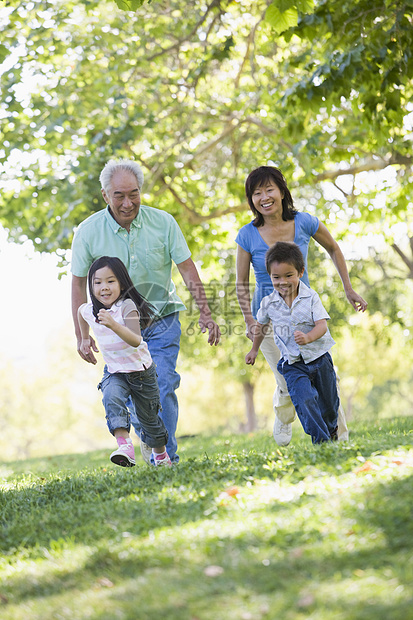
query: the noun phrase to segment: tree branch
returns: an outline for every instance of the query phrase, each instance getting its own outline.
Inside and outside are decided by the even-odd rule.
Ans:
[[[261,15],[260,19],[259,19],[251,30],[247,38],[247,45],[245,54],[241,64],[237,75],[235,79],[235,88],[238,89],[240,80],[250,52],[251,45],[255,41],[255,37],[256,31],[260,23],[264,20],[265,16],[265,10]],[[252,75],[255,73],[252,67]]]
[[[215,8],[220,6],[221,0],[213,0],[205,12],[195,25],[193,29],[184,38],[179,40],[174,44],[169,47],[165,48],[161,48],[161,50],[155,53],[151,56],[144,58],[145,62],[150,62],[162,55],[169,53],[174,50],[178,49],[184,41],[191,40],[194,35],[203,23],[207,17],[210,12]]]
[[[409,279],[413,279],[413,260],[410,260],[407,256],[395,242],[391,246],[394,250],[399,256],[408,268],[409,272],[407,276]]]
[[[389,166],[394,165],[399,165],[411,167],[413,163],[413,158],[410,156],[404,156],[398,153],[394,153],[390,157],[381,159],[369,158],[363,162],[347,168],[341,168],[334,170],[326,171],[322,173],[315,175],[315,181],[318,182],[326,180],[333,180],[344,175],[355,175],[361,172],[368,171],[375,171],[384,169]]]
[[[219,217],[232,213],[238,212],[244,209],[244,205],[240,205],[233,207],[229,207],[223,210],[215,209],[210,213],[206,215],[202,215],[188,206],[188,204],[183,200],[181,198],[173,186],[167,182],[165,178],[161,177],[160,179],[161,181],[177,202],[177,203],[183,207],[188,216],[189,222],[194,225]]]

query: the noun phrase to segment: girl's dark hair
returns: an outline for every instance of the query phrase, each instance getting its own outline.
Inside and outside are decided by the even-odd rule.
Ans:
[[[291,265],[300,273],[305,267],[305,263],[303,255],[298,245],[293,242],[277,242],[272,246],[270,247],[266,253],[265,259],[267,272],[271,275],[271,264],[275,262],[278,263],[286,263]]]
[[[95,297],[93,290],[93,281],[96,271],[105,267],[110,268],[113,272],[120,285],[121,291],[119,299],[131,299],[135,304],[139,312],[140,318],[140,323],[142,328],[148,327],[156,315],[156,310],[136,289],[123,262],[119,258],[115,257],[104,256],[95,260],[91,266],[88,273],[88,280],[89,292],[93,308],[93,314],[97,320],[98,312],[106,307]]]
[[[269,182],[274,182],[279,188],[283,196],[282,201],[282,219],[286,221],[294,219],[297,211],[294,207],[293,200],[285,179],[282,173],[278,168],[271,166],[260,166],[252,171],[247,177],[245,185],[246,196],[251,210],[255,217],[252,224],[257,227],[264,225],[264,218],[262,214],[258,212],[254,206],[252,198],[254,192],[258,187],[262,187]]]

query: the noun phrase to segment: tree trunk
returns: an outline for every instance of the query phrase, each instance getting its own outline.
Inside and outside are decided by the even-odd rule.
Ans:
[[[254,385],[249,382],[243,382],[244,396],[245,396],[246,416],[247,421],[246,424],[246,432],[252,432],[256,430],[257,426],[257,420],[254,403]]]

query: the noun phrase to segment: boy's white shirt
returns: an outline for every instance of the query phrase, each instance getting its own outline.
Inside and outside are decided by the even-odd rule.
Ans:
[[[290,364],[299,361],[301,356],[305,363],[313,361],[329,351],[335,343],[328,329],[322,337],[306,345],[298,345],[294,339],[294,332],[298,330],[307,333],[313,329],[316,321],[330,318],[323,306],[318,294],[300,281],[298,293],[290,308],[275,289],[270,295],[263,298],[257,314],[258,323],[266,324],[271,320],[274,330],[274,339],[280,351],[282,357]]]

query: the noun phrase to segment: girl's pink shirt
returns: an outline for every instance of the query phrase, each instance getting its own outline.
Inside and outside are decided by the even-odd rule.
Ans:
[[[109,373],[127,373],[145,370],[150,367],[152,363],[152,359],[148,349],[147,343],[142,340],[141,344],[137,347],[133,347],[125,342],[109,328],[96,322],[95,318],[92,311],[92,304],[88,303],[81,306],[80,310],[81,314],[93,331],[97,339],[99,348],[107,365]],[[124,317],[132,311],[137,309],[132,300],[128,299],[116,303],[108,310],[112,315],[115,321],[122,325],[125,325]]]

